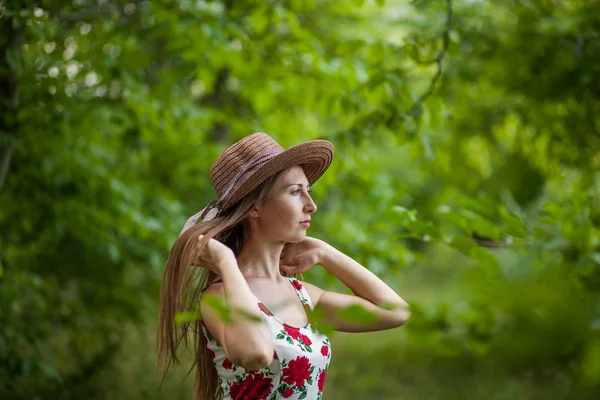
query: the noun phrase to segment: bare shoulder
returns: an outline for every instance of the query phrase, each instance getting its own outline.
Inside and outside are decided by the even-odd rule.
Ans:
[[[215,282],[205,289],[200,298],[200,304],[201,312],[203,316],[203,320],[211,320],[214,316],[214,312],[211,307],[208,306],[207,301],[207,297],[215,297],[220,299],[224,299],[225,295],[224,286],[222,282]]]
[[[304,288],[305,288],[309,295],[311,300],[314,305],[318,304],[318,303],[325,291],[317,286],[307,282],[303,281],[299,281]]]
[[[225,297],[224,286],[221,282],[216,282],[205,289],[200,298],[200,309],[202,322],[208,330],[211,336],[221,345],[223,344],[223,332],[224,324],[216,311],[207,299],[211,297],[222,299]]]

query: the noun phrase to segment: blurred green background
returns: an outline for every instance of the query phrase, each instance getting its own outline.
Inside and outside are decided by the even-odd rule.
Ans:
[[[312,192],[318,205],[311,234],[336,246],[388,281],[414,307],[410,324],[392,331],[363,334],[332,334],[333,358],[324,398],[338,399],[600,399],[600,0],[356,0],[352,1],[298,0],[165,0],[134,2],[115,0],[0,0],[0,399],[173,399],[187,367],[170,373],[164,388],[157,392],[155,341],[159,279],[169,250],[186,218],[215,197],[208,175],[209,166],[228,145],[253,131],[267,131],[286,147],[307,139],[326,138],[337,146],[334,163]],[[344,289],[319,266],[307,274],[307,280],[335,291]],[[180,398],[189,398],[191,379],[182,386]]]

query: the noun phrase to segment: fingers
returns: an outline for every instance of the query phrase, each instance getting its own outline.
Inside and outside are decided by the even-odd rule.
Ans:
[[[302,265],[293,265],[282,263],[280,265],[280,269],[287,273],[288,274],[293,274],[302,273],[309,269]]]
[[[292,256],[285,251],[282,251],[281,255],[280,253],[280,264],[282,261],[285,265],[286,264],[290,265],[292,260]]]
[[[293,274],[296,272],[294,272],[297,268],[293,266],[282,264],[280,264],[280,269],[284,271],[285,273],[289,274]]]

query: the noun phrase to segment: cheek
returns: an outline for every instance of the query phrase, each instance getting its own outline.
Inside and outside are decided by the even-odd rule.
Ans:
[[[288,226],[292,225],[298,219],[297,210],[293,202],[280,202],[273,205],[269,207],[269,211],[267,217],[263,220],[271,226],[275,226],[279,227]]]
[[[286,207],[285,206],[276,208],[273,213],[273,218],[272,222],[278,226],[285,226],[290,224],[294,219],[295,214],[293,209],[290,207]]]

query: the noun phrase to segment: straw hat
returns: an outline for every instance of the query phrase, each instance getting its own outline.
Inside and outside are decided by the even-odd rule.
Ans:
[[[324,140],[312,140],[301,143],[286,150],[267,134],[262,132],[258,132],[243,138],[226,149],[217,159],[210,168],[211,181],[220,199],[211,202],[203,209],[188,219],[182,232],[194,225],[199,217],[205,221],[215,218],[220,212],[229,208],[273,174],[293,166],[298,165],[302,167],[310,185],[314,183],[320,178],[330,165],[334,154],[334,147],[331,142]]]

